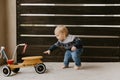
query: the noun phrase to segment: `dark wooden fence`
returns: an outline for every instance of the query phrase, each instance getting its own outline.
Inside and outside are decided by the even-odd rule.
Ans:
[[[17,44],[22,43],[26,43],[29,45],[25,54],[21,54],[21,47],[18,51],[18,61],[20,61],[20,58],[24,56],[30,56],[41,55],[44,57],[44,61],[63,61],[64,54],[64,50],[62,49],[55,50],[51,55],[47,55],[43,54],[43,51],[47,50],[49,46],[56,42],[57,41],[54,35],[54,29],[57,25],[61,25],[62,24],[67,26],[71,34],[73,34],[81,38],[84,44],[84,51],[81,57],[83,62],[84,61],[120,61],[120,0],[18,0],[16,1],[17,27]]]

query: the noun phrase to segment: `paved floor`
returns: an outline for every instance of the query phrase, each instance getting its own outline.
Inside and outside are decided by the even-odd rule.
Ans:
[[[70,63],[70,68],[65,69],[61,69],[61,66],[64,64],[57,62],[45,62],[44,64],[46,65],[47,69],[47,71],[43,74],[37,74],[34,69],[33,67],[29,67],[21,68],[19,72],[17,74],[13,74],[12,72],[11,76],[7,77],[4,77],[2,73],[2,67],[0,67],[0,80],[120,80],[120,62],[108,62],[98,63],[92,62],[94,63],[88,62],[86,62],[82,63],[82,69],[80,70],[74,70],[73,67],[74,64],[72,63]]]

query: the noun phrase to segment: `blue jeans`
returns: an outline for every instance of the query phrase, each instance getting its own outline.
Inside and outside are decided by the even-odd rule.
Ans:
[[[67,66],[69,65],[69,62],[71,58],[72,58],[75,63],[76,66],[81,66],[81,61],[80,56],[82,52],[82,49],[77,49],[76,51],[72,51],[68,50],[65,52],[64,59],[64,65]]]

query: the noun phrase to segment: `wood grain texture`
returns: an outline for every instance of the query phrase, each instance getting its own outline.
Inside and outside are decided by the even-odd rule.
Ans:
[[[65,50],[61,49],[58,49],[54,51],[51,55],[46,55],[42,53],[47,49],[58,40],[53,36],[54,34],[54,30],[57,25],[62,25],[60,24],[66,25],[69,30],[70,34],[76,35],[80,37],[84,44],[84,51],[81,57],[83,61],[120,61],[120,6],[119,8],[120,1],[118,0],[16,0],[17,7],[16,15],[17,13],[17,44],[24,43],[26,43],[31,46],[29,46],[27,51],[26,54],[21,54],[21,52],[22,48],[19,48],[18,53],[18,61],[21,61],[21,58],[27,56],[37,56],[41,55],[44,57],[43,61],[63,61],[64,55]],[[24,25],[29,25],[27,26],[22,26]],[[73,25],[74,26],[69,26],[69,25]]]

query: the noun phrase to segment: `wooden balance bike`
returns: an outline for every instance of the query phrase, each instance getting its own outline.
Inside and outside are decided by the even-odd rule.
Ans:
[[[20,44],[16,46],[12,59],[8,59],[8,57],[6,55],[5,51],[5,47],[1,47],[0,54],[1,52],[1,59],[2,57],[6,59],[7,63],[7,65],[3,66],[2,70],[3,74],[3,75],[7,77],[8,76],[10,76],[11,72],[11,71],[15,73],[19,73],[17,72],[21,69],[19,68],[30,66],[34,66],[35,70],[38,74],[41,74],[45,72],[46,71],[46,67],[43,63],[41,59],[44,57],[40,56],[36,56],[24,57],[22,58],[23,62],[21,63],[14,62],[16,61],[14,60],[15,58],[16,51],[19,46],[24,46],[23,51],[24,53],[26,49],[26,46],[28,45],[24,44]]]

